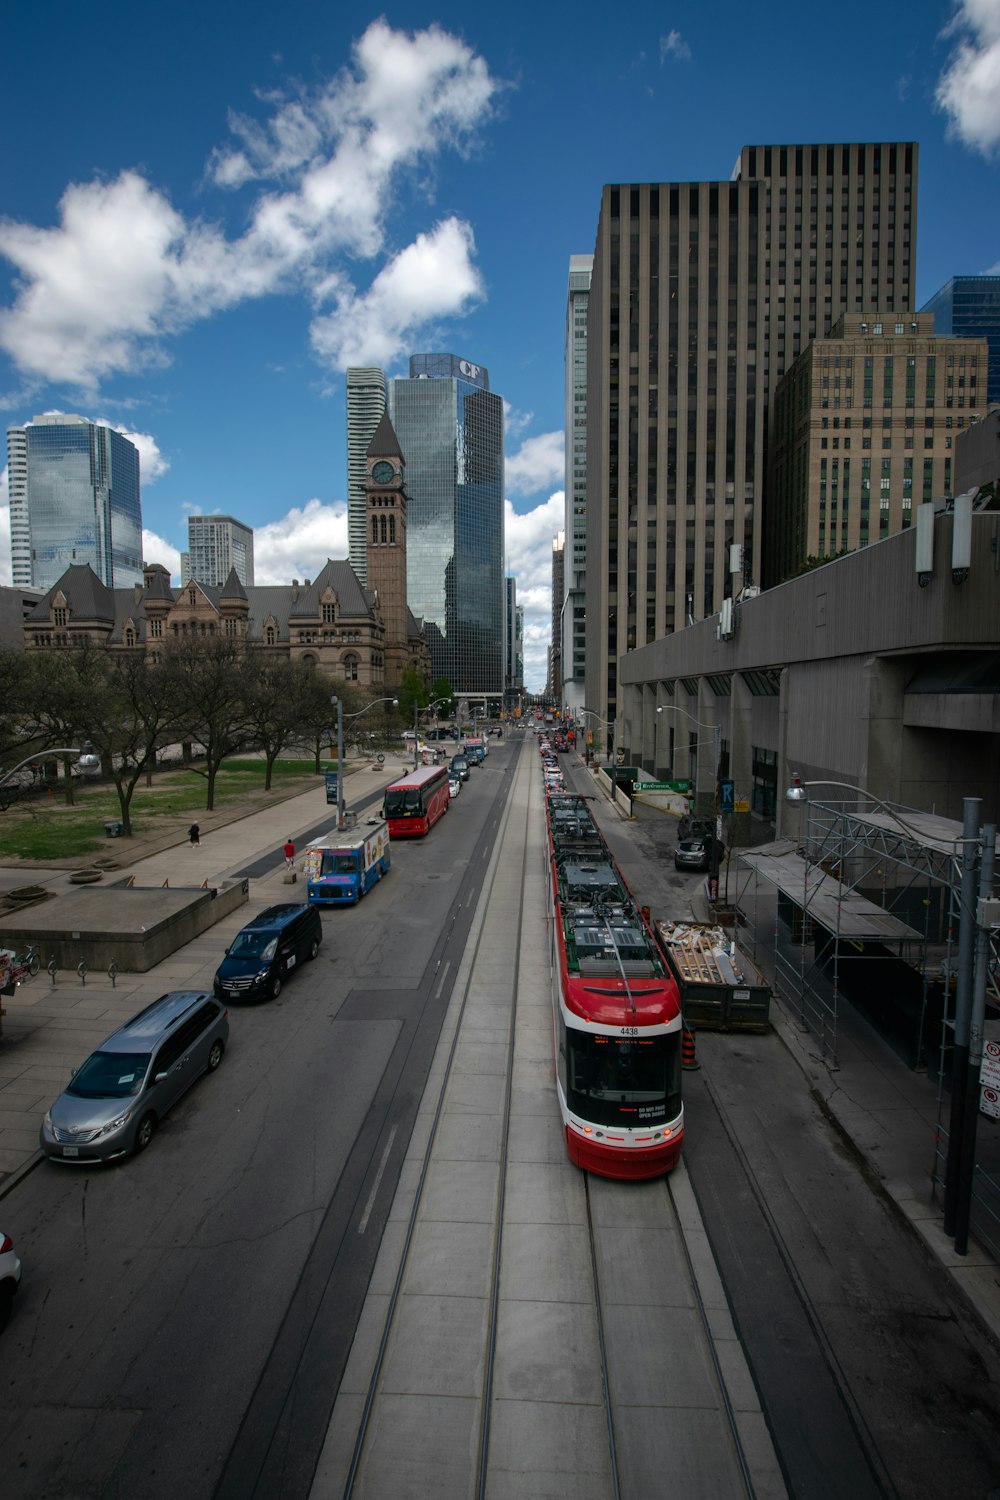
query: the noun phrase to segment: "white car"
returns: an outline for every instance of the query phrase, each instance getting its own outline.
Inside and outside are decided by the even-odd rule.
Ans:
[[[9,1236],[0,1231],[0,1330],[5,1326],[9,1318],[14,1298],[21,1278],[21,1264],[14,1250],[13,1242]]]
[[[461,790],[461,781],[458,776],[453,775],[449,777],[449,792],[451,799],[457,798]]]

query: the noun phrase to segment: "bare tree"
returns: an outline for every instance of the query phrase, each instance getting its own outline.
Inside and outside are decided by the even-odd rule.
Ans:
[[[268,660],[259,653],[249,655],[245,682],[251,731],[256,746],[263,750],[265,759],[265,790],[270,790],[274,764],[283,749],[301,734],[301,698],[314,674],[313,669],[286,659]]]
[[[243,748],[253,733],[247,680],[248,654],[243,642],[215,638],[210,640],[182,641],[164,654],[163,670],[169,674],[178,711],[178,733],[202,745],[205,753],[205,768],[191,767],[207,779],[206,810],[213,810],[216,778],[224,758]]]
[[[143,772],[155,765],[157,748],[178,720],[179,707],[171,674],[149,661],[142,652],[114,655],[103,653],[72,653],[81,684],[79,699],[80,728],[101,759],[103,771],[112,778],[117,792],[124,835],[131,835],[130,807],[136,785]]]

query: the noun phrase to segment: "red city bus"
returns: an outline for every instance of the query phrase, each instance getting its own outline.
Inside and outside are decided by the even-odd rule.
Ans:
[[[383,815],[388,823],[390,838],[424,835],[450,807],[449,768],[441,766],[420,766],[386,788]]]

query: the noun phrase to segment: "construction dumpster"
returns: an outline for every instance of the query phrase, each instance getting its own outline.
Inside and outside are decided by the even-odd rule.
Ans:
[[[696,1029],[763,1033],[769,1030],[770,987],[753,965],[740,953],[722,927],[699,924],[655,921],[653,925],[659,945],[678,983],[685,1021]]]

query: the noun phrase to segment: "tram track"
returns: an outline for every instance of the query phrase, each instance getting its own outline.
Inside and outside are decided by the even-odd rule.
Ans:
[[[393,1248],[392,1278],[374,1276],[375,1297],[388,1293],[353,1377],[348,1371],[313,1494],[314,1499],[377,1500],[394,1493],[447,1493],[483,1499],[516,1491],[523,1474],[573,1461],[578,1469],[582,1494],[625,1500],[648,1494],[678,1460],[667,1420],[651,1444],[644,1433],[661,1391],[692,1357],[699,1368],[687,1399],[700,1413],[711,1408],[721,1440],[706,1462],[719,1479],[712,1492],[729,1500],[756,1494],[740,1428],[715,1348],[711,1316],[720,1317],[718,1291],[706,1307],[684,1239],[683,1219],[667,1179],[641,1184],[609,1182],[579,1173],[565,1162],[557,1111],[553,1108],[547,976],[538,974],[525,917],[534,914],[541,881],[532,864],[542,848],[536,801],[525,797],[523,820],[515,810],[536,762],[530,750],[518,762],[469,946],[453,993],[454,1029],[444,1035],[427,1141],[410,1163],[416,1179],[400,1242]],[[502,1052],[497,1029],[489,1067],[502,1072],[495,1157],[471,1153],[467,1182],[474,1182],[478,1163],[489,1182],[489,1226],[484,1208],[463,1213],[441,1203],[442,1175],[459,1172],[453,1127],[469,1116],[446,1112],[450,1089],[470,1098],[469,1078],[457,1063],[469,1030],[483,1024],[473,1011],[500,946],[511,955]],[[445,1270],[428,1262],[429,1220],[438,1254],[446,1257],[450,1238],[485,1252],[477,1268],[463,1250]],[[434,1338],[450,1321],[476,1345],[473,1351]],[[534,1104],[525,1104],[525,1067],[536,1066],[542,1090]],[[549,1357],[565,1388],[550,1387],[537,1365]],[[658,1367],[653,1398],[642,1389],[644,1360]],[[455,1369],[430,1369],[440,1348],[452,1355]],[[553,1313],[566,1341],[539,1333]],[[435,1147],[447,1135],[447,1161],[435,1161]],[[624,1278],[619,1255],[627,1242],[630,1265]],[[414,1356],[423,1333],[425,1366]],[[528,1006],[522,1019],[518,992],[524,988]],[[652,1287],[647,1306],[634,1289]],[[474,1316],[468,1313],[477,1270]],[[540,1016],[547,1027],[543,1061]]]

